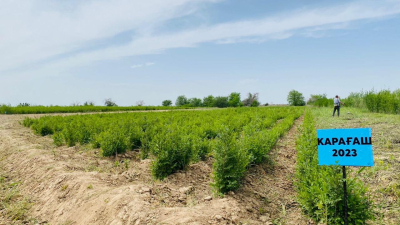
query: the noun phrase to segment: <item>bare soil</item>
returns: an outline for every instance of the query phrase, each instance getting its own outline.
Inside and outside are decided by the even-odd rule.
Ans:
[[[27,115],[0,115],[0,154],[2,170],[11,178],[21,182],[19,187],[22,195],[27,196],[34,202],[28,214],[36,224],[203,224],[308,224],[295,200],[295,193],[292,182],[296,158],[295,143],[297,127],[303,119],[297,120],[294,126],[277,144],[271,155],[270,162],[250,168],[241,188],[222,197],[214,195],[211,184],[212,159],[190,165],[188,169],[174,174],[162,181],[154,180],[150,173],[150,160],[139,160],[137,150],[116,157],[106,158],[98,156],[98,150],[91,149],[86,146],[64,147],[55,147],[49,137],[41,137],[33,134],[30,129],[24,127],[18,123]],[[0,218],[0,224],[11,224],[7,218]],[[33,118],[40,115],[28,115]]]

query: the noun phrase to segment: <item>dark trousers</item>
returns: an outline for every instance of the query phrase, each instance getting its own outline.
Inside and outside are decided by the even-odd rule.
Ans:
[[[337,109],[337,115],[340,116],[340,106],[334,106],[334,107],[333,115],[331,116],[334,116]]]

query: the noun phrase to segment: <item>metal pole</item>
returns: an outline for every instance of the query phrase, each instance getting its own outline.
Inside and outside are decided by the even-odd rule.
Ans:
[[[346,171],[345,166],[342,167],[343,175],[343,180],[344,196],[344,210],[343,208],[344,216],[344,225],[348,225],[348,212],[347,214],[348,209],[347,202],[347,190],[346,175]]]

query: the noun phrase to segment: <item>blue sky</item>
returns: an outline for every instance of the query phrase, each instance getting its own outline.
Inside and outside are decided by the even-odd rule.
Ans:
[[[354,91],[388,88],[392,90],[400,88],[400,0],[362,1],[302,1],[242,0],[233,1],[221,0],[158,0],[136,1],[129,0],[65,1],[43,0],[1,0],[0,5],[0,102],[15,105],[21,102],[48,105],[68,105],[89,100],[101,105],[106,98],[111,98],[119,105],[134,105],[141,99],[148,105],[160,105],[163,100],[170,99],[174,102],[178,95],[203,98],[208,95],[225,96],[232,92],[239,92],[244,96],[249,92],[258,92],[262,103],[285,103],[288,92],[293,89],[302,92],[307,99],[312,94],[326,93],[330,98],[337,94],[343,97]]]

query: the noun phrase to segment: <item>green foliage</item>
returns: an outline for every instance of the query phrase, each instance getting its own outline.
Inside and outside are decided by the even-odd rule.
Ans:
[[[13,107],[6,105],[2,105],[0,108],[0,114],[5,114],[7,111],[7,114],[35,114],[58,113],[75,113],[80,112],[78,113],[93,112],[102,112],[125,111],[135,111],[158,110],[168,110],[185,109],[189,109],[193,107],[188,106],[175,107],[173,106],[125,106],[127,107],[115,106],[111,107],[105,106],[89,106],[91,105],[85,106],[35,106],[17,107]]]
[[[328,99],[326,94],[321,94],[323,95],[311,95],[310,99],[307,102],[308,105],[311,105],[319,107],[329,107],[333,106],[333,101],[332,99]]]
[[[4,105],[0,105],[0,113],[3,114],[12,114],[12,107],[9,105],[8,105],[2,104]]]
[[[400,89],[393,92],[389,90],[382,90],[378,92],[371,91],[366,93],[364,98],[365,102],[366,105],[369,111],[374,112],[388,113],[399,114],[400,112]]]
[[[117,106],[117,105],[110,97],[109,99],[105,99],[104,102],[105,106],[109,107],[113,106]]]
[[[251,104],[250,106],[253,107],[257,107],[261,104],[256,100],[254,100]]]
[[[192,98],[188,100],[188,102],[189,106],[194,107],[201,107],[202,105],[202,100],[198,98]]]
[[[110,156],[130,150],[140,150],[141,159],[150,158],[153,162],[152,170],[155,177],[162,179],[175,171],[183,169],[192,161],[204,160],[209,156],[215,155],[216,145],[226,127],[237,138],[238,145],[252,164],[264,162],[270,149],[274,146],[277,140],[292,126],[293,122],[302,112],[302,108],[280,107],[258,108],[246,108],[242,107],[219,110],[152,112],[103,114],[93,114],[62,116],[46,116],[36,119],[27,118],[23,121],[24,125],[29,127],[37,133],[41,135],[53,133],[53,141],[56,146],[66,145],[73,146],[77,144],[84,145],[90,144],[94,148],[101,148],[100,153],[104,156]],[[219,182],[223,182],[223,178],[219,177]]]
[[[133,126],[126,129],[128,133],[128,148],[132,150],[140,148],[142,145],[142,140],[141,140],[143,136],[143,130],[138,126]]]
[[[214,182],[212,185],[218,192],[222,193],[226,193],[232,190],[236,190],[240,185],[240,183],[245,174],[247,165],[249,164],[249,156],[245,150],[241,141],[237,139],[236,135],[232,131],[227,128],[220,135],[219,140],[216,141],[214,148],[214,158],[215,160],[213,166],[213,178]]]
[[[192,143],[193,159],[194,161],[205,160],[206,156],[211,152],[211,144],[212,142],[207,139],[204,139],[199,136],[194,135],[193,134],[191,138]]]
[[[31,127],[31,126],[34,122],[34,120],[28,117],[25,117],[22,124],[26,127]]]
[[[61,133],[57,133],[52,136],[54,144],[57,146],[62,146],[64,144],[64,140]]]
[[[298,137],[296,147],[298,152],[297,156],[296,175],[295,185],[298,192],[298,200],[306,214],[313,219],[316,223],[337,224],[343,224],[343,188],[341,166],[318,166],[318,162],[317,137],[312,114],[308,111],[305,116],[303,124],[299,131],[301,135]],[[347,180],[349,224],[364,224],[367,219],[373,219],[372,204],[366,195],[368,190],[356,176],[351,176],[350,170]]]
[[[216,98],[215,96],[214,103],[214,107],[223,108],[225,108],[229,106],[228,97],[218,96]]]
[[[228,99],[228,103],[230,107],[237,107],[241,106],[241,100],[240,93],[234,92],[233,92],[229,95]]]
[[[361,108],[366,108],[365,101],[365,97],[366,93],[362,91],[360,92],[351,92],[349,96],[341,101],[345,103],[345,106]]]
[[[177,127],[171,127],[162,132],[158,133],[154,138],[151,145],[150,150],[156,157],[152,162],[151,168],[153,176],[158,179],[163,179],[177,170],[181,170],[186,168],[189,163],[192,156],[191,144],[189,136],[184,134],[187,132],[181,128]]]
[[[179,96],[178,96],[175,103],[176,106],[181,106],[188,105],[189,103],[188,99],[183,95]]]
[[[31,105],[28,103],[20,103],[16,106],[19,107],[28,107]]]
[[[370,112],[387,113],[396,114],[400,114],[400,89],[391,92],[390,90],[382,90],[378,92],[373,90],[366,92],[360,91],[362,92],[351,93],[347,98],[342,100],[346,106],[350,106],[355,107],[368,109]]]
[[[84,106],[94,106],[95,105],[94,102],[90,101],[86,101],[83,105]]]
[[[165,100],[162,102],[162,106],[171,106],[172,105],[172,101],[170,100]]]
[[[208,96],[203,98],[203,106],[206,107],[214,107],[214,104],[215,100],[214,96],[210,95]]]
[[[110,156],[115,155],[118,153],[123,153],[126,151],[127,147],[127,141],[124,133],[119,130],[115,129],[115,130],[106,131],[100,134],[100,140],[101,152],[102,156]]]
[[[294,106],[303,106],[305,105],[305,101],[302,93],[299,92],[295,90],[291,90],[288,95],[287,100],[289,104],[289,105]]]
[[[46,121],[40,121],[42,122],[32,124],[32,128],[35,132],[35,133],[40,135],[43,136],[44,136],[55,133],[54,132],[54,131],[50,124]]]
[[[65,124],[65,126],[63,130],[62,131],[62,136],[63,136],[66,143],[68,147],[76,146],[75,145],[76,143],[78,138],[77,137],[77,133],[75,131],[75,126],[73,124],[69,123],[70,124]]]

